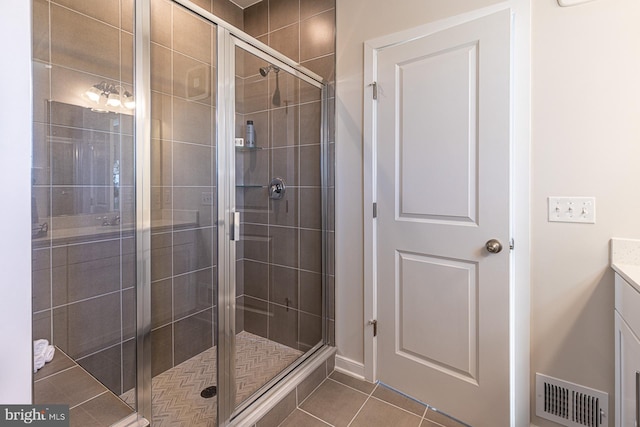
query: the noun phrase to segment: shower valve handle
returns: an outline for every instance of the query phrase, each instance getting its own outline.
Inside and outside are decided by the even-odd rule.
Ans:
[[[269,188],[269,195],[271,199],[279,200],[283,198],[286,190],[286,186],[282,178],[273,178],[270,183]]]

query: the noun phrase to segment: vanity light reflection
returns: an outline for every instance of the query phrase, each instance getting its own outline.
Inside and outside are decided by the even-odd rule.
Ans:
[[[134,96],[122,86],[111,84],[103,81],[98,84],[94,85],[87,90],[84,95],[92,102],[96,104],[103,102],[103,96],[104,98],[104,104],[109,107],[116,108],[123,106],[129,110],[133,110],[135,107],[135,103]]]

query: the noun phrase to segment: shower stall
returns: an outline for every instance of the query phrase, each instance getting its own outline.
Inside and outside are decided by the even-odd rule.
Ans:
[[[32,179],[33,340],[45,339],[56,348],[55,358],[34,373],[34,403],[69,405],[72,424],[83,425],[233,425],[314,363],[331,355],[332,323],[330,319],[333,245],[332,203],[332,145],[329,140],[327,80],[238,28],[238,12],[228,0],[190,2],[185,0],[125,0],[109,2],[77,2],[65,0],[33,0],[34,129]],[[224,20],[211,12],[227,13]]]

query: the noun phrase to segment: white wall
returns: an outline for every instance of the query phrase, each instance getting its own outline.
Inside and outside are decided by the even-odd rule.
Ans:
[[[600,0],[569,8],[557,7],[555,0],[534,0],[533,5],[532,162],[532,373],[540,372],[609,392],[612,410],[614,381],[613,274],[608,267],[608,240],[612,237],[640,238],[640,5],[637,0]],[[597,200],[596,225],[549,223],[545,220],[546,196],[575,195],[595,196]],[[534,419],[539,426],[556,425]]]
[[[30,201],[31,137],[31,1],[16,1],[2,7],[0,13],[0,42],[4,62],[0,70],[0,93],[3,101],[0,105],[0,177],[3,206],[0,218],[0,269],[3,273],[0,288],[0,340],[3,349],[0,353],[0,404],[31,404],[32,353],[31,346],[31,273]]]
[[[540,372],[608,392],[613,408],[613,275],[608,266],[608,241],[612,236],[640,238],[640,21],[640,3],[635,0],[599,0],[574,7],[560,8],[555,0],[532,0],[532,64],[531,289],[531,373]],[[363,41],[391,33],[499,2],[474,0],[405,0],[398,2],[383,0],[337,0],[336,175],[336,338],[339,355],[357,364],[363,362],[363,336],[362,157]],[[591,225],[550,223],[546,222],[547,196],[595,196],[597,200],[597,224]],[[557,425],[534,417],[531,421],[540,426]]]

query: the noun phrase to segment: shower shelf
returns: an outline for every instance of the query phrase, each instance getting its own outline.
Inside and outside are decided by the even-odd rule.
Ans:
[[[252,147],[240,146],[236,146],[236,151],[245,152],[262,150],[264,148],[258,146]]]
[[[239,188],[266,188],[268,187],[264,185],[260,185],[242,184],[237,184],[236,187]]]

